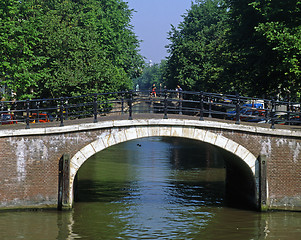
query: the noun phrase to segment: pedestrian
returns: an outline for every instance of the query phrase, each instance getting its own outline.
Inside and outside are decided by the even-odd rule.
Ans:
[[[152,89],[152,96],[156,97],[156,88],[155,84],[153,84]]]
[[[176,92],[177,90],[177,98],[180,98],[180,95],[182,91],[182,87],[181,89],[180,85],[177,85]]]

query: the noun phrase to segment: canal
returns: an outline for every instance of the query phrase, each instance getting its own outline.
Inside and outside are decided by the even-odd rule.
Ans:
[[[127,142],[110,147],[95,155],[83,164],[78,173],[77,180],[76,202],[72,211],[61,212],[55,211],[7,211],[0,212],[0,239],[40,239],[135,239],[215,239],[231,240],[252,239],[277,239],[284,240],[299,239],[301,235],[301,214],[296,212],[278,212],[260,213],[252,211],[227,207],[225,199],[225,169],[223,155],[218,149],[210,145],[186,139],[174,138],[151,137]]]

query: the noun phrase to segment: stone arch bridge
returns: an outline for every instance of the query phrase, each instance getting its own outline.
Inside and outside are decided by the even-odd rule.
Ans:
[[[229,122],[209,120],[201,121],[185,118],[172,118],[168,119],[146,118],[131,120],[118,120],[104,119],[97,123],[82,123],[67,125],[61,127],[38,125],[30,129],[0,129],[0,208],[4,209],[13,208],[71,208],[73,203],[74,182],[77,172],[83,163],[96,153],[115,144],[135,139],[156,136],[181,137],[195,140],[216,146],[223,153],[226,169],[226,197],[235,204],[243,203],[260,210],[269,210],[276,209],[301,211],[301,132],[293,129],[272,129],[256,125],[239,125]]]

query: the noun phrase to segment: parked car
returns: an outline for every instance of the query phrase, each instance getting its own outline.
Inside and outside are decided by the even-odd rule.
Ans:
[[[276,124],[287,125],[301,125],[301,122],[300,113],[292,113],[292,111],[289,115],[286,113],[281,116],[281,118],[276,118],[275,121]]]
[[[33,123],[41,122],[45,123],[46,122],[50,122],[54,120],[52,119],[54,119],[52,115],[47,113],[42,113],[36,114],[38,113],[32,113],[32,115],[30,115],[30,122]]]
[[[258,108],[245,108],[245,107],[240,110],[240,119],[241,121],[256,122],[260,122],[265,121],[265,118],[266,110]],[[236,120],[236,111],[234,110],[227,112],[226,119]]]
[[[17,124],[17,120],[16,122],[14,114],[7,113],[3,113],[2,115],[1,113],[1,125],[16,124]]]
[[[301,122],[300,113],[290,113],[289,117],[288,114],[283,112],[278,112],[280,113],[276,113],[273,118],[274,120],[274,124],[285,125],[301,125]],[[272,122],[270,118],[267,122],[271,124]],[[266,122],[267,121],[261,121],[260,123]]]
[[[291,125],[301,125],[301,122],[300,113],[294,113],[292,114],[291,112],[290,117]]]
[[[242,110],[240,119],[243,121],[252,122],[261,122],[265,120],[265,115],[266,111],[262,109],[243,109],[246,111],[243,111]]]
[[[261,103],[246,103],[241,106],[240,113],[240,120],[244,121],[255,122],[259,122],[264,120],[265,118],[265,111],[263,108],[263,104]],[[234,108],[228,110],[226,115],[225,116],[226,119],[235,120],[236,120],[236,109]],[[246,116],[241,116],[244,115]]]
[[[287,114],[285,113],[276,113],[274,117],[274,124],[285,125],[287,121]],[[268,123],[271,123],[271,119],[269,119]]]

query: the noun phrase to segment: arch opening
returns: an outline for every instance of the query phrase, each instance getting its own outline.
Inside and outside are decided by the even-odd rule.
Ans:
[[[206,203],[209,205],[219,205],[223,203],[224,195],[225,173],[224,163],[217,148],[209,144],[189,139],[166,137],[150,137],[146,138],[138,139],[112,146],[94,155],[86,161],[78,171],[79,193],[75,198],[75,202],[85,201],[88,199],[97,201],[98,197],[102,201],[107,198],[111,200],[116,198],[116,202],[120,198],[132,196],[136,196],[137,192],[148,193],[153,191],[154,195],[162,195],[171,202],[176,202],[181,201],[189,203],[192,198],[195,204],[198,200],[201,205]],[[115,195],[119,191],[119,197]]]
[[[255,171],[256,159],[254,155],[245,148],[229,139],[211,132],[196,128],[180,127],[129,127],[122,129],[115,129],[103,135],[96,141],[90,144],[76,154],[71,160],[71,168],[70,185],[71,187],[69,196],[70,206],[72,206],[73,200],[73,185],[76,174],[82,164],[89,158],[96,153],[116,144],[127,141],[140,138],[156,136],[167,137],[180,137],[195,140],[209,144],[215,147],[221,151],[225,159],[226,173],[226,194],[227,202],[238,206],[247,207],[253,209],[257,208],[257,202],[258,191],[256,186]]]

